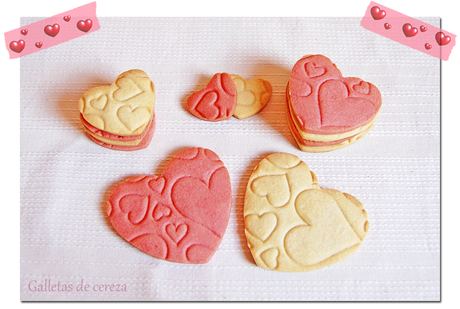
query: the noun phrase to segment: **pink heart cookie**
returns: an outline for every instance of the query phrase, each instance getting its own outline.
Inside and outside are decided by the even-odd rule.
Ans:
[[[382,102],[381,95],[378,89],[372,84],[355,77],[344,78],[340,71],[330,59],[322,55],[307,55],[298,61],[293,67],[289,82],[288,94],[292,109],[292,116],[303,132],[318,134],[339,134],[359,128],[369,123],[379,112]]]
[[[228,224],[232,201],[230,177],[223,163],[215,153],[210,150],[202,148],[188,148],[175,155],[165,168],[161,176],[135,176],[118,185],[111,194],[107,206],[107,210],[111,223],[120,236],[142,251],[156,258],[174,262],[199,264],[208,262],[219,246]]]
[[[187,106],[191,114],[201,119],[215,122],[229,119],[233,115],[237,102],[237,92],[235,84],[229,74],[225,73],[216,73],[213,77],[206,87],[206,88],[192,94],[187,100]]]

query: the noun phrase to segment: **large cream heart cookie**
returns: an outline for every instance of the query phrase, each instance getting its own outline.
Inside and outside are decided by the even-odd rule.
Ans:
[[[314,270],[333,264],[349,256],[356,251],[364,239],[369,227],[367,219],[367,214],[362,205],[357,199],[350,195],[336,190],[320,188],[314,173],[309,170],[308,166],[295,155],[284,153],[276,153],[268,156],[259,163],[251,175],[247,187],[244,208],[245,233],[249,247],[256,263],[260,267],[272,270],[290,272],[298,272]]]

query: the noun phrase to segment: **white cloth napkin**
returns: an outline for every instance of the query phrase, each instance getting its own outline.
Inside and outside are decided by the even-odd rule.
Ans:
[[[101,29],[88,35],[21,58],[21,300],[99,300],[240,301],[261,300],[284,301],[292,300],[315,301],[431,301],[440,299],[440,60],[380,36],[360,27],[360,18],[99,18]],[[365,241],[354,255],[327,268],[307,273],[282,273],[261,269],[254,264],[244,236],[243,209],[244,193],[250,173],[256,164],[267,155],[276,152],[287,152],[299,156],[316,173],[321,187],[332,188],[352,194],[362,202],[369,215],[370,229]],[[209,148],[218,154],[229,171],[232,182],[233,202],[229,225],[220,247],[209,263],[202,265],[177,264],[156,259],[139,251],[120,237],[111,226],[105,211],[105,204],[112,189],[129,175],[160,174],[165,165],[179,150],[195,146]],[[345,76],[357,76],[376,85],[382,93],[383,106],[373,128],[362,140],[340,150],[317,154],[300,152],[286,123],[285,89],[293,64],[305,54],[322,54],[332,59]],[[146,71],[156,86],[156,131],[149,148],[133,152],[119,152],[100,147],[87,138],[79,121],[77,102],[85,91],[95,86],[108,85],[122,72],[134,68]],[[217,123],[201,121],[187,111],[185,101],[192,92],[204,87],[213,75],[219,72],[236,73],[247,79],[261,77],[272,82],[274,91],[271,101],[260,114],[245,120],[234,119]],[[421,18],[424,22],[439,27],[440,18]],[[22,25],[34,22],[40,18],[21,18]],[[37,291],[53,285],[60,291]],[[62,291],[64,285],[72,285],[72,291]]]

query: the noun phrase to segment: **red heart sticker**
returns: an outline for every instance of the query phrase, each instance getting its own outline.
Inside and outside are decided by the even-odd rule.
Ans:
[[[174,262],[199,264],[208,262],[219,246],[228,224],[232,202],[230,178],[228,172],[223,163],[215,153],[210,150],[202,148],[188,148],[175,155],[165,168],[161,176],[135,176],[119,184],[110,195],[107,205],[107,210],[111,223],[120,236],[142,251],[156,258]]]
[[[26,35],[28,34],[28,29],[22,29],[21,32],[21,34],[25,36]]]
[[[231,77],[226,73],[216,73],[213,77],[206,87],[206,88],[192,94],[187,100],[187,106],[190,112],[195,116],[203,120],[213,121],[215,122],[229,119],[232,116],[236,106],[236,87]]]
[[[63,17],[63,20],[67,22],[69,22],[71,20],[71,16],[69,15],[67,15]]]
[[[81,20],[77,23],[77,27],[80,31],[87,32],[91,29],[92,25],[92,20],[90,19],[86,19],[86,21]]]
[[[428,43],[425,44],[425,49],[430,50],[432,47],[432,45]]]
[[[54,37],[58,34],[60,30],[60,26],[58,24],[51,25],[49,25],[45,26],[44,31],[48,36]]]
[[[43,42],[39,41],[41,42],[36,42],[35,45],[37,48],[41,48],[43,46]]]
[[[451,40],[450,36],[446,36],[443,32],[438,32],[437,34],[436,32],[435,38],[438,44],[441,46],[449,44]]]
[[[20,41],[14,41],[10,42],[9,46],[11,50],[17,53],[19,53],[23,50],[25,46],[25,42],[22,40],[18,40]]]
[[[426,27],[422,25],[423,26],[420,26],[421,33],[422,32],[426,32],[427,30],[427,28]]]
[[[393,27],[392,26],[392,25],[388,23],[385,23],[384,26],[386,30],[387,28],[387,30]]]
[[[371,8],[371,14],[374,19],[374,20],[378,20],[382,19],[386,16],[386,12],[383,10],[379,10],[381,9],[377,6],[375,6]]]
[[[415,36],[418,32],[418,29],[415,27],[411,27],[413,26],[409,23],[405,23],[402,28],[404,33],[406,37],[411,37]]]
[[[339,70],[330,59],[322,55],[308,55],[299,60],[293,67],[289,81],[290,99],[292,114],[297,120],[303,131],[315,134],[334,134],[346,132],[363,126],[373,119],[377,114],[382,103],[381,95],[378,89],[372,84],[355,77],[344,78]],[[312,77],[307,70],[312,67],[325,72],[318,76]],[[303,90],[308,85],[308,91]]]

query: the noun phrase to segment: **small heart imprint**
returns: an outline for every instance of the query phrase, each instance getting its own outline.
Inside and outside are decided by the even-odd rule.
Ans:
[[[21,34],[25,36],[26,35],[28,34],[28,29],[22,29],[21,32]]]
[[[308,166],[296,156],[286,153],[276,153],[268,156],[256,166],[248,181],[244,204],[244,217],[245,233],[249,248],[257,266],[271,270],[287,272],[298,272],[316,270],[340,261],[348,257],[356,251],[364,239],[369,229],[367,214],[362,205],[356,198],[346,193],[331,189],[321,189],[313,172],[309,170]],[[283,200],[283,206],[278,202]]]
[[[377,6],[375,6],[371,8],[371,14],[374,19],[375,20],[379,20],[383,19],[386,15],[386,12],[383,10],[379,10],[381,9]]]
[[[67,22],[69,22],[71,20],[71,16],[69,15],[67,15],[63,17],[63,20]]]
[[[384,26],[386,30],[387,28],[387,30],[392,28],[392,25],[388,23],[385,23]]]
[[[211,121],[215,122],[230,119],[232,116],[235,110],[237,102],[237,92],[235,84],[230,75],[226,73],[217,73],[212,77],[211,81],[207,84],[206,88],[193,93],[187,100],[187,106],[191,114],[203,120]]]
[[[161,176],[135,176],[119,184],[112,192],[107,203],[107,211],[112,225],[119,235],[138,249],[156,258],[163,259],[171,262],[201,264],[209,261],[219,246],[228,224],[232,202],[230,178],[228,172],[223,163],[215,153],[207,149],[194,147],[186,149],[175,155],[173,159],[167,164]]]
[[[9,46],[11,50],[17,53],[21,53],[25,46],[25,42],[22,40],[18,40],[20,41],[14,41],[10,42]]]
[[[41,48],[43,46],[43,42],[39,41],[41,42],[36,42],[35,45],[37,48]]]
[[[443,32],[438,32],[437,34],[436,32],[435,38],[438,44],[441,46],[449,44],[451,40],[450,36],[446,36]]]
[[[428,43],[425,44],[425,49],[430,50],[432,47],[432,45]]]
[[[86,19],[86,21],[82,20],[81,20],[77,23],[77,27],[80,31],[87,32],[92,28],[92,20],[90,19]]]
[[[48,36],[54,37],[59,33],[60,29],[60,28],[59,24],[55,24],[53,25],[49,25],[45,26],[44,31]]]
[[[421,33],[422,32],[426,32],[427,30],[427,28],[426,27],[422,25],[423,26],[420,26]]]
[[[418,29],[415,27],[411,27],[413,26],[409,23],[405,23],[402,28],[403,32],[404,33],[406,37],[412,37],[414,36],[418,33]]]

